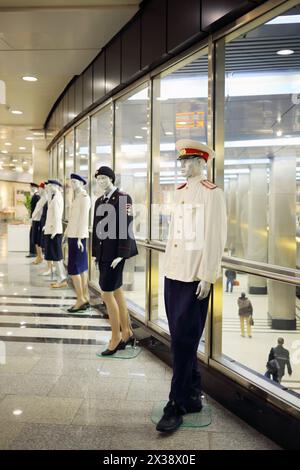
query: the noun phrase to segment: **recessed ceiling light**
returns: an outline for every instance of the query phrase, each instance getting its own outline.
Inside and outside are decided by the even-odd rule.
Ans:
[[[2,150],[1,153],[7,154],[9,152],[6,150]]]
[[[19,146],[19,150],[26,150],[26,147],[21,146],[20,148]]]
[[[17,159],[13,159],[12,162],[15,163],[19,161]]]
[[[173,132],[169,131],[165,132],[165,135],[173,135]]]
[[[17,410],[19,409],[13,411],[13,415],[18,416],[22,414],[24,412],[21,410]]]
[[[21,115],[24,113],[22,111],[18,110],[12,110],[11,113],[17,115]]]
[[[13,145],[9,142],[7,142],[3,145],[9,146]]]
[[[143,139],[143,136],[136,135],[135,138],[136,139]]]
[[[32,76],[24,76],[21,78],[25,81],[27,81],[34,82],[38,80],[36,77]]]
[[[143,130],[148,130],[148,127],[145,126],[145,127],[140,128]]]
[[[34,138],[30,136],[25,138],[27,139],[25,140],[33,140]]]
[[[284,49],[277,51],[277,55],[280,55],[285,56],[294,54],[295,51],[290,49]]]
[[[34,132],[32,133],[36,136],[44,136],[44,133],[42,132]]]

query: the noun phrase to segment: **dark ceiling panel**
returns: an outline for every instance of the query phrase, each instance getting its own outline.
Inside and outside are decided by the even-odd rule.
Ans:
[[[76,115],[80,114],[82,112],[83,108],[83,84],[82,75],[79,75],[75,83],[75,111]]]
[[[83,108],[85,109],[90,106],[93,102],[93,68],[91,64],[85,71],[83,75]]]
[[[141,56],[142,63],[141,65],[143,70],[150,65],[160,61],[167,53],[166,46],[166,27],[167,17],[166,19],[167,9],[166,0],[154,0],[146,5],[142,13],[141,21],[142,43],[142,52]]]
[[[232,20],[255,7],[255,3],[251,1],[245,0],[202,0],[202,11],[201,15],[202,19],[202,25],[201,29],[204,31],[209,32],[213,31],[222,26],[229,23]]]
[[[207,33],[201,33],[201,0],[168,0],[167,17],[167,48],[169,52],[174,51],[188,41],[190,41],[196,37],[203,36]]]
[[[68,121],[71,121],[75,116],[75,83],[73,83],[69,88],[67,93],[68,95]]]
[[[140,18],[138,15],[133,22],[126,28],[122,34],[121,42],[122,44],[122,71],[121,69],[122,77],[122,83],[126,83],[130,79],[140,72],[141,68],[141,27],[141,23]]]
[[[121,81],[121,40],[119,35],[106,47],[106,66],[105,64],[106,72],[106,93],[108,93],[119,85]]]
[[[105,94],[105,52],[103,51],[96,59],[93,64],[93,96],[94,102],[98,100],[104,96]]]

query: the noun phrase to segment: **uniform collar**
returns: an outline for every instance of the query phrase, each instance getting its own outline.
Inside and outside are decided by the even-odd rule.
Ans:
[[[198,186],[200,182],[205,180],[206,179],[202,176],[204,175],[199,175],[192,177],[188,178],[186,186],[187,188],[189,187],[193,187]]]
[[[103,199],[105,199],[109,200],[114,193],[116,191],[117,191],[118,188],[114,187],[108,194],[104,194],[103,197]]]

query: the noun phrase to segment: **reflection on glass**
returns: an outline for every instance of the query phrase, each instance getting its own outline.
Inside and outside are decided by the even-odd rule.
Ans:
[[[294,94],[300,91],[300,63],[291,56],[284,59],[276,54],[276,46],[259,59],[255,56],[253,46],[264,52],[266,45],[275,35],[283,49],[286,42],[293,49],[299,42],[299,25],[292,22],[287,30],[284,24],[266,24],[227,44],[226,48],[225,107],[225,187],[228,210],[228,234],[227,251],[230,256],[294,268],[300,266],[299,236],[300,232],[299,218],[300,144],[299,107]],[[262,281],[257,287],[266,287],[266,282]]]
[[[269,374],[265,375],[270,366],[266,366],[271,348],[277,346],[278,338],[284,338],[283,347],[288,350],[289,354],[284,351],[276,356],[280,366],[279,377],[282,385],[291,390],[299,391],[300,371],[299,349],[300,343],[299,333],[300,325],[300,319],[298,313],[300,305],[299,300],[300,294],[295,286],[265,278],[266,289],[265,293],[255,294],[248,293],[248,286],[254,276],[248,274],[236,272],[231,269],[223,269],[223,283],[224,287],[222,325],[222,353],[230,359],[245,366],[261,375],[272,379]],[[251,310],[252,312],[253,326],[251,319]],[[280,296],[280,301],[277,296],[278,292]],[[290,367],[287,360],[289,356]]]
[[[51,175],[53,179],[56,179],[57,177],[57,146],[54,146],[51,152],[51,163],[52,161],[51,170]]]
[[[115,168],[117,179],[116,183],[119,188],[129,194],[132,198],[134,206],[134,214],[135,234],[137,238],[143,239],[147,238],[148,223],[147,218],[147,183],[149,147],[149,88],[144,86],[127,95],[116,102],[116,130],[115,134],[116,150],[116,164]]]
[[[112,167],[112,153],[113,149],[112,140],[112,121],[113,117],[112,112],[112,106],[108,106],[91,117],[91,164],[92,186],[92,207],[95,201],[100,195],[98,186],[94,177],[97,169],[101,166],[107,166]]]
[[[70,178],[70,174],[74,172],[74,132],[72,131],[65,136],[65,219],[68,220],[69,210],[72,203],[73,197],[73,192],[71,187]]]
[[[144,247],[138,246],[138,255],[126,261],[123,274],[123,287],[126,298],[130,301],[130,305],[134,310],[136,312],[145,317],[146,303],[146,250]]]
[[[63,140],[59,142],[57,147],[58,155],[58,172],[57,177],[61,184],[64,184],[64,140],[62,139]]]
[[[76,141],[76,149],[75,168],[75,172],[81,176],[88,180],[89,174],[89,141],[89,122],[87,118],[86,120],[76,127],[75,131]]]
[[[170,211],[169,207],[173,200],[173,194],[176,187],[185,180],[180,173],[180,165],[177,161],[177,153],[175,147],[176,141],[180,139],[194,139],[207,143],[207,114],[208,92],[208,58],[206,54],[193,60],[187,64],[169,74],[165,74],[154,80],[154,87],[153,108],[154,116],[153,139],[153,204],[152,211],[152,230],[151,239],[163,241],[167,240]]]
[[[93,219],[94,209],[94,204],[97,198],[101,196],[101,193],[94,177],[97,169],[101,166],[108,166],[112,168],[113,164],[113,159],[112,154],[113,150],[112,135],[112,130],[113,110],[112,106],[108,106],[103,109],[91,117],[91,184],[91,216]],[[90,273],[91,280],[98,289],[99,287],[99,272],[97,267],[92,262]]]

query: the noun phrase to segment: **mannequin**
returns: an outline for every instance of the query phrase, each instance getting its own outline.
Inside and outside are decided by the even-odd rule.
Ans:
[[[221,274],[220,266],[226,240],[227,230],[226,209],[224,196],[222,190],[205,178],[206,162],[214,156],[214,151],[201,142],[189,140],[182,140],[177,142],[176,147],[180,154],[178,158],[182,168],[182,175],[186,177],[187,183],[177,187],[165,257],[165,304],[171,337],[171,346],[173,358],[173,375],[169,397],[169,401],[164,409],[164,413],[156,428],[159,432],[173,432],[183,423],[182,414],[200,412],[202,408],[201,395],[201,375],[198,368],[197,353],[198,346],[205,326],[211,286]]]
[[[63,204],[63,198],[60,189],[63,186],[56,180],[48,180],[49,191],[51,194],[51,199],[49,199],[47,216],[44,233],[45,235],[45,259],[48,261],[54,261],[56,268],[57,278],[57,282],[51,284],[51,288],[62,288],[67,287],[67,278],[63,263],[62,242],[62,226]]]
[[[77,297],[76,304],[67,310],[70,312],[77,312],[85,309],[89,307],[88,276],[88,258],[86,246],[86,241],[88,237],[89,210],[90,208],[90,198],[85,189],[86,181],[79,175],[73,173],[70,177],[74,196],[70,212],[68,225],[64,235],[63,242],[68,238],[68,274],[71,276]]]
[[[130,196],[122,192],[114,185],[115,177],[113,170],[104,166],[99,168],[95,175],[99,188],[105,194],[96,200],[94,213],[93,234],[92,254],[96,259],[100,272],[100,286],[103,300],[106,305],[112,332],[112,336],[107,349],[101,353],[103,356],[112,355],[119,349],[123,349],[129,344],[134,345],[135,339],[130,325],[127,307],[122,287],[122,276],[125,260],[138,254],[137,249],[132,230],[132,201]],[[126,239],[119,237],[119,225],[126,223],[126,227],[120,227],[126,230]]]
[[[40,198],[37,203],[32,215],[33,233],[33,238],[36,250],[37,255],[36,259],[32,264],[36,265],[43,262],[43,254],[41,244],[42,229],[41,224],[41,219],[43,211],[43,208],[47,201],[46,195],[45,184],[43,181],[39,186],[38,193]]]

